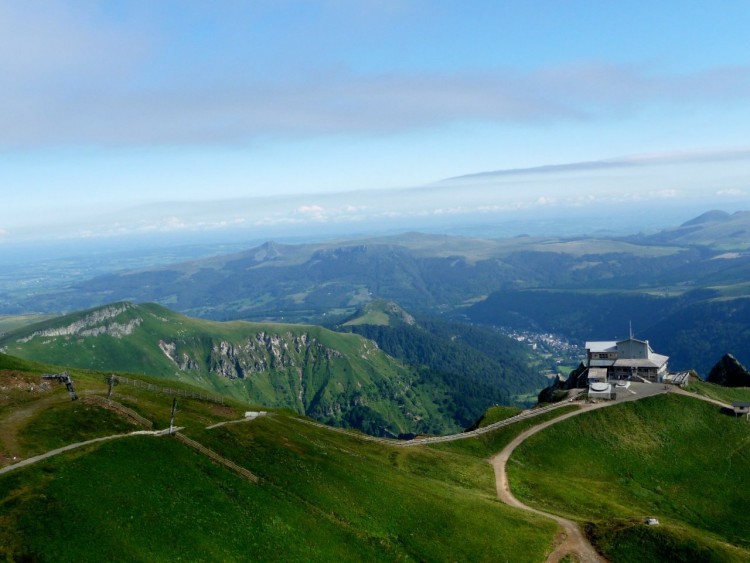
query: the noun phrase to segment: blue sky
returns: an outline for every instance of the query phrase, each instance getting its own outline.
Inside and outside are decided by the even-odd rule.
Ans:
[[[244,226],[261,232],[268,225],[323,225],[333,222],[354,224],[394,217],[501,212],[604,204],[673,205],[687,202],[730,210],[748,208],[750,169],[750,52],[747,48],[750,8],[747,2],[464,1],[334,0],[212,1],[0,0],[0,189],[0,241],[9,244],[33,237],[89,237]],[[615,162],[582,179],[571,169],[538,169],[531,189],[527,172],[441,183],[444,179],[478,173],[600,161]]]

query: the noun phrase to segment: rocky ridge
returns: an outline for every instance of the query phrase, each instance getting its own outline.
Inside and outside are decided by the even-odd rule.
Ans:
[[[38,337],[76,336],[83,337],[94,337],[107,334],[118,339],[131,334],[144,320],[140,317],[136,317],[124,323],[114,322],[106,322],[118,317],[133,307],[133,305],[125,304],[102,307],[80,319],[65,326],[46,329],[33,332],[29,336],[19,339],[19,343],[24,344]]]

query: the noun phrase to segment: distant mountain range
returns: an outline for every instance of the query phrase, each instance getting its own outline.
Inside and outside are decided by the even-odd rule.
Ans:
[[[316,323],[334,327],[350,318],[364,305],[378,299],[393,300],[414,314],[447,316],[511,328],[554,331],[574,340],[616,337],[631,319],[638,332],[674,358],[676,366],[705,370],[726,352],[740,354],[750,347],[750,336],[745,334],[747,302],[750,291],[750,212],[727,213],[713,210],[677,227],[656,233],[617,237],[518,237],[507,239],[486,239],[409,233],[397,236],[294,245],[269,242],[240,253],[147,269],[103,275],[54,291],[34,291],[3,306],[6,313],[74,311],[119,301],[154,302],[193,316],[220,320],[243,319],[260,321]]]

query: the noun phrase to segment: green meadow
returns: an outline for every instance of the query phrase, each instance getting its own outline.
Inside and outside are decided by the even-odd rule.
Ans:
[[[483,437],[439,446],[402,448],[361,440],[355,436],[308,424],[290,413],[275,410],[267,416],[207,430],[206,425],[239,418],[254,406],[237,403],[222,405],[178,398],[177,422],[187,435],[260,476],[260,484],[252,484],[169,437],[133,436],[86,446],[0,476],[0,560],[69,561],[104,560],[155,561],[193,560],[374,561],[414,560],[499,561],[543,561],[557,531],[553,522],[506,507],[495,498],[494,474],[484,455],[488,447],[500,447],[522,429],[509,427]],[[67,442],[108,434],[123,434],[137,427],[101,405],[70,401],[61,385],[36,395],[27,389],[39,372],[0,369],[0,379],[14,378],[26,400],[0,410],[0,432],[14,425],[15,446],[23,458]],[[171,396],[120,384],[112,398],[162,427],[168,424]],[[77,387],[89,394],[106,394],[105,374],[73,372]],[[14,415],[20,408],[27,414],[20,423]]]
[[[525,503],[587,524],[598,548],[611,561],[657,560],[670,553],[670,560],[747,561],[750,557],[750,513],[746,508],[750,502],[750,422],[722,413],[720,407],[688,397],[672,394],[621,404],[562,422],[528,439],[511,456],[508,470],[514,494]],[[647,529],[642,522],[645,517],[657,517],[662,525]]]
[[[360,439],[354,432],[332,432],[286,411],[271,410],[267,416],[209,429],[214,423],[241,419],[245,410],[259,410],[258,406],[230,400],[225,405],[179,397],[176,421],[186,435],[260,477],[259,485],[251,483],[169,437],[132,436],[86,446],[0,475],[0,561],[83,561],[94,560],[173,561],[259,560],[276,561],[544,561],[558,530],[553,521],[504,506],[496,498],[494,475],[488,460],[524,429],[578,408],[575,404],[473,438],[425,446],[399,447]],[[671,394],[613,406],[561,422],[524,442],[511,457],[508,469],[513,494],[528,504],[580,521],[599,551],[610,561],[747,561],[750,557],[750,514],[745,509],[750,499],[750,422],[722,413],[719,407],[692,398]],[[0,355],[0,466],[10,463],[9,452],[24,458],[65,444],[111,434],[123,435],[141,427],[104,403],[87,399],[107,392],[106,373],[71,370],[82,400],[71,403],[63,386],[55,383],[40,391],[41,366]],[[147,389],[119,384],[112,398],[162,428],[169,424],[172,396]],[[500,406],[487,411],[480,426],[512,416],[516,410]],[[724,390],[698,383],[703,393],[721,396]],[[660,519],[658,528],[642,524],[647,515]]]

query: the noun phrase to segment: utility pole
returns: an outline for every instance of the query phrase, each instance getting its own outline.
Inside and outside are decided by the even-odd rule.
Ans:
[[[111,394],[112,396],[114,386],[118,384],[118,380],[114,374],[111,374],[107,380],[109,386],[107,398],[109,400],[111,400]]]
[[[174,433],[174,421],[175,415],[177,408],[177,401],[176,396],[173,400],[170,423],[169,433],[172,434]]]

